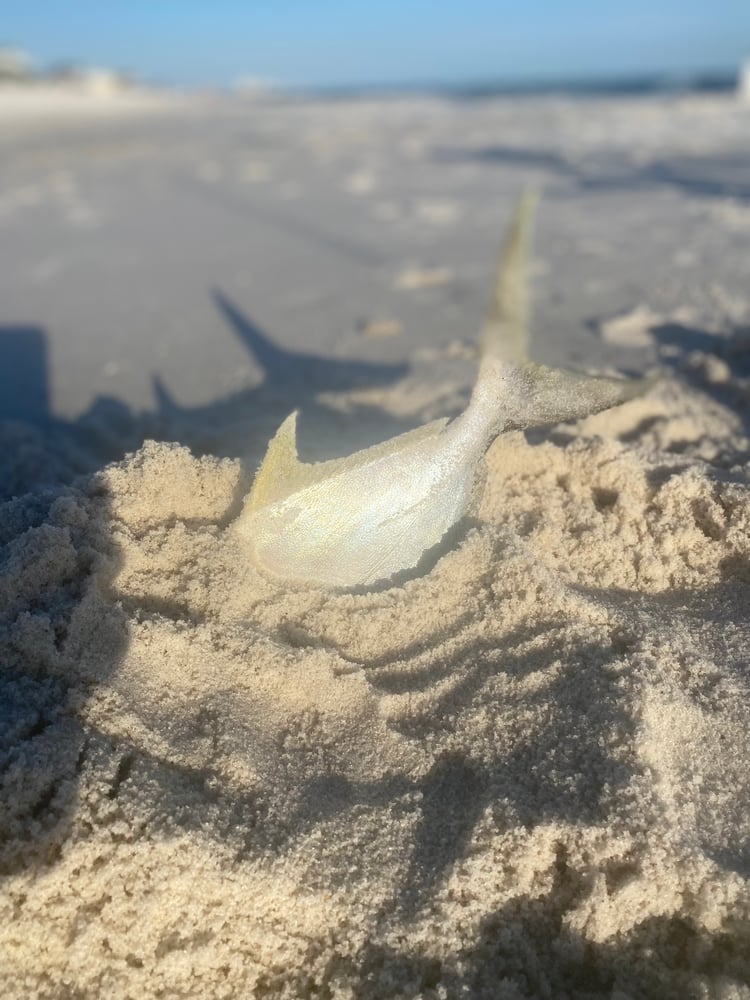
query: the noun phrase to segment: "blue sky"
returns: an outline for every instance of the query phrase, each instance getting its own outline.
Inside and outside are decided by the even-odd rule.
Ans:
[[[128,70],[143,78],[182,84],[229,84],[241,76],[252,75],[291,85],[359,84],[434,81],[454,83],[485,79],[516,81],[532,79],[731,69],[750,54],[750,0],[494,0],[378,0],[370,3],[351,0],[84,0],[0,0],[0,43],[14,43],[27,49],[40,65],[67,59]]]

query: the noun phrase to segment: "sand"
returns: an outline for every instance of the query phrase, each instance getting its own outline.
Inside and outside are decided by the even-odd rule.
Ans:
[[[90,81],[63,83],[46,83],[41,81],[21,83],[1,82],[0,87],[0,128],[10,124],[23,128],[29,124],[38,124],[41,119],[51,124],[61,119],[75,122],[82,117],[110,118],[114,115],[141,115],[175,107],[182,103],[178,95],[165,90],[136,86],[119,86],[104,73],[100,78],[92,77]]]
[[[489,451],[481,508],[414,578],[368,592],[334,593],[270,582],[246,562],[233,527],[264,445],[295,390],[255,392],[247,451],[235,458],[197,438],[195,415],[95,411],[77,422],[41,426],[21,416],[2,425],[0,533],[0,996],[11,998],[241,997],[418,998],[750,998],[750,616],[750,510],[748,332],[729,323],[687,344],[663,333],[685,322],[684,303],[649,305],[633,292],[630,317],[610,309],[595,336],[655,351],[662,375],[645,397],[572,425],[500,436]],[[323,387],[311,415],[345,451],[358,416],[389,429],[455,409],[469,383],[393,372],[386,387]],[[105,432],[129,455],[108,464],[101,443]],[[213,429],[232,423],[217,409]],[[462,353],[451,341],[441,359]]]

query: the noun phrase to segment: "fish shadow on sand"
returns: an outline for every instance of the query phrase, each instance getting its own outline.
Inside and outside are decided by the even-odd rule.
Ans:
[[[261,373],[260,384],[226,396],[204,406],[185,408],[175,403],[161,379],[154,377],[154,391],[157,402],[156,416],[163,440],[178,440],[190,446],[195,452],[239,456],[257,467],[269,439],[293,408],[301,410],[300,449],[305,460],[320,460],[353,451],[411,428],[421,421],[418,413],[413,421],[396,418],[381,406],[350,400],[346,394],[391,386],[409,374],[410,366],[407,362],[381,363],[352,358],[335,358],[282,348],[244,311],[221,290],[213,289],[212,298],[231,333],[238,340]],[[332,404],[331,398],[336,395],[347,400],[341,409]]]
[[[263,388],[268,393],[278,393],[286,397],[292,392],[302,406],[320,391],[344,391],[354,388],[391,384],[408,373],[408,365],[404,363],[383,363],[328,357],[308,353],[282,349],[220,289],[213,289],[212,296],[214,303],[236,337],[263,371]]]
[[[3,435],[4,475],[0,487],[0,500],[65,483],[77,474],[90,473],[136,449],[147,439],[180,442],[198,453],[241,458],[252,468],[257,467],[270,437],[293,408],[301,409],[300,446],[304,458],[317,460],[353,451],[410,429],[423,421],[419,412],[411,419],[393,416],[383,406],[346,397],[356,391],[386,389],[410,373],[408,362],[380,363],[354,358],[335,358],[283,349],[223,292],[217,289],[211,295],[231,334],[239,341],[260,373],[259,383],[199,406],[181,407],[158,374],[153,376],[155,408],[138,413],[116,398],[99,396],[82,416],[72,421],[55,416],[50,407],[47,331],[37,326],[0,326],[0,429]],[[330,398],[338,394],[344,401],[341,406],[333,405]]]

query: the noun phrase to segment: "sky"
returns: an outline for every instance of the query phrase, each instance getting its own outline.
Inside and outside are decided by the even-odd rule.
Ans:
[[[187,0],[0,0],[0,45],[11,44],[25,48],[40,67],[67,60],[124,70],[148,81],[186,85],[230,85],[241,77],[256,77],[283,85],[306,86],[435,83],[458,84],[477,81],[524,82],[548,79],[638,75],[659,72],[674,74],[732,70],[750,55],[750,0],[497,0]]]

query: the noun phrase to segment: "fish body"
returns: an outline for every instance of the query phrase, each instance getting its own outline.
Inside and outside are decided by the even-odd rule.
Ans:
[[[539,366],[527,360],[525,261],[534,198],[523,197],[502,254],[484,333],[477,380],[467,408],[455,421],[438,420],[346,457],[317,463],[300,462],[296,444],[296,412],[286,419],[272,439],[236,526],[241,543],[247,546],[256,565],[272,577],[329,588],[367,587],[413,568],[471,508],[477,493],[478,475],[486,449],[502,430],[573,419],[619,403],[644,389],[642,382],[597,378]]]
[[[289,416],[272,440],[241,520],[241,529],[252,550],[257,566],[274,576],[341,588],[370,585],[416,565],[468,511],[474,497],[478,466],[494,432],[495,411],[486,412],[477,393],[464,414],[455,421],[438,420],[342,459],[310,464],[298,462],[296,443],[296,413]]]

